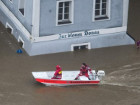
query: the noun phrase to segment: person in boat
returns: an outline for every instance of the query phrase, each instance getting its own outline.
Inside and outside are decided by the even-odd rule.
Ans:
[[[56,70],[53,77],[50,79],[61,79],[62,77],[62,70],[59,64],[58,66],[57,64],[56,69]]]
[[[76,80],[80,77],[78,76],[83,76],[84,75],[85,76],[90,80],[88,73],[88,71],[92,74],[91,68],[85,63],[82,63],[82,65],[80,69],[80,73],[78,75],[75,79]]]

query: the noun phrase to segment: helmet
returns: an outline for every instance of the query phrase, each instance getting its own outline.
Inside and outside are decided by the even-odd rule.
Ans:
[[[60,67],[60,65],[56,65],[56,69],[59,69]]]

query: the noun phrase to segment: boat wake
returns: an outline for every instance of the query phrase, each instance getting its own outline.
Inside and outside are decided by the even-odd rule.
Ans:
[[[114,71],[109,73],[110,74],[106,74],[106,75],[103,79],[101,83],[102,84],[109,85],[122,86],[130,88],[134,91],[140,92],[140,81],[139,83],[140,79],[140,63],[136,63],[129,65],[125,65],[119,68]]]

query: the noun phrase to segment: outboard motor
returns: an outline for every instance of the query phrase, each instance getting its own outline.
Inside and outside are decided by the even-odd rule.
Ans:
[[[98,70],[97,75],[100,81],[101,80],[103,80],[101,79],[105,76],[105,72],[102,70]]]
[[[96,71],[94,70],[92,70],[92,75],[89,71],[88,74],[90,79],[92,80],[96,80]]]

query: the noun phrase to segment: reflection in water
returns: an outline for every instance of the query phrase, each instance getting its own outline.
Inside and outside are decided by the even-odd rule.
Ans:
[[[79,86],[81,85],[73,86],[61,86],[63,87],[55,86],[47,86],[47,87],[43,85],[42,86],[40,85],[41,86],[35,89],[36,93],[42,94],[53,93],[57,93],[64,94],[68,92],[78,92],[86,89],[86,90],[99,88],[99,85],[95,85],[83,86],[85,85]]]

